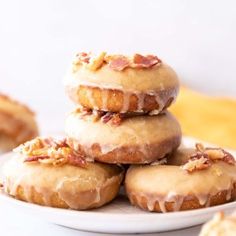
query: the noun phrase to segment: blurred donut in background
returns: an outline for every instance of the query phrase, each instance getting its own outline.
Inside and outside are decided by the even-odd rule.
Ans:
[[[226,215],[222,212],[218,212],[218,213],[214,215],[213,219],[212,219],[205,224],[204,225],[202,228],[201,233],[200,232],[199,236],[234,236],[236,231],[236,213],[235,211],[230,215]]]
[[[1,93],[0,94],[0,153],[6,152],[11,150],[20,144],[33,138],[38,135],[38,129],[34,114],[28,107],[20,103]]]
[[[179,98],[178,96],[176,103],[171,106],[170,110],[175,116],[180,123],[182,129],[183,135],[191,136],[201,140],[224,147],[236,149],[236,143],[235,139],[236,133],[236,100],[228,98],[222,97],[207,96],[197,92],[184,87],[183,86],[180,90]]]

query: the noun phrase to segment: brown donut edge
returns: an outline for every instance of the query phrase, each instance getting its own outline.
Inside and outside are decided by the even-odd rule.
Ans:
[[[78,140],[68,137],[68,144],[77,151],[81,152],[92,159],[100,162],[114,164],[147,164],[155,161],[162,158],[173,151],[178,148],[181,142],[181,133],[180,135],[172,137],[157,143],[153,143],[144,147],[148,150],[148,155],[142,152],[139,145],[131,146],[125,146],[119,147],[107,153],[103,154],[100,144],[96,143],[92,144],[91,147],[87,148],[80,144]]]
[[[144,113],[156,110],[160,111],[167,109],[175,100],[179,91],[179,87],[177,86],[170,88],[157,91],[153,92],[156,94],[150,94],[142,92],[134,93],[136,92],[125,92],[121,90],[117,89],[103,88],[82,85],[73,87],[68,85],[66,88],[66,92],[70,99],[76,103],[88,108],[120,113],[127,112],[140,112]],[[158,95],[163,104],[160,104],[157,98]],[[104,99],[106,100],[104,103]]]
[[[98,208],[112,201],[118,194],[122,181],[124,177],[124,170],[121,173],[107,180],[110,180],[106,182],[100,188],[100,198],[99,202],[92,202],[96,199],[97,195],[97,188],[90,190],[74,193],[67,192],[66,195],[78,202],[78,207],[72,209],[77,210],[84,210]],[[57,208],[71,209],[71,207],[61,198],[57,192],[51,192],[51,189],[44,189],[44,191],[48,191],[50,194],[49,203],[44,201],[43,195],[37,191],[37,187],[33,186],[27,186],[27,192],[25,189],[20,183],[15,190],[15,194],[11,193],[12,188],[8,185],[9,186],[4,187],[4,191],[11,196],[19,200],[36,204],[43,206],[47,206]]]
[[[178,205],[178,202],[170,201],[171,202],[165,201],[164,203],[164,207],[167,213],[168,212],[181,211],[197,209],[213,206],[219,205],[230,202],[236,199],[236,183],[234,183],[233,188],[231,191],[230,198],[228,198],[228,192],[227,190],[219,191],[217,194],[209,196],[208,200],[205,204],[201,205],[197,197],[193,195],[189,195],[184,197],[181,205],[179,209],[175,209],[175,206]],[[153,202],[153,199],[157,198],[156,199],[160,198],[160,196],[155,196],[152,194],[145,193],[140,196],[139,193],[134,192],[131,188],[128,188],[126,184],[125,186],[126,192],[131,204],[134,206],[141,208],[142,210],[155,212],[164,213],[161,206],[160,205],[159,201],[157,200]],[[152,209],[150,209],[150,200],[152,203]]]

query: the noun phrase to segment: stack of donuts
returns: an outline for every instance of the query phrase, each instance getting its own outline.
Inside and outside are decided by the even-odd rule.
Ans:
[[[162,158],[167,154],[170,153],[179,146],[181,139],[181,130],[177,121],[166,109],[175,99],[178,93],[179,85],[176,73],[167,65],[161,62],[161,60],[155,56],[144,56],[136,54],[132,57],[128,57],[120,55],[110,55],[103,53],[96,56],[91,54],[83,53],[79,53],[73,65],[72,72],[66,77],[66,91],[69,96],[79,107],[67,117],[65,129],[70,145],[92,159],[100,162],[120,164],[141,164],[150,163]]]
[[[173,69],[161,61],[158,57],[151,55],[145,56],[138,54],[132,56],[85,53],[79,53],[66,77],[65,84],[67,94],[76,103],[76,109],[68,115],[65,126],[66,138],[62,140],[56,140],[52,138],[37,138],[18,147],[15,151],[15,155],[5,164],[3,172],[3,187],[5,192],[18,199],[43,205],[81,210],[100,207],[114,199],[118,194],[120,187],[123,182],[128,199],[131,204],[145,210],[159,212],[186,210],[212,206],[235,200],[236,194],[236,169],[234,157],[229,153],[220,148],[209,148],[199,144],[191,148],[178,148],[181,142],[181,129],[179,123],[167,109],[176,99],[179,88],[179,84],[177,76]]]

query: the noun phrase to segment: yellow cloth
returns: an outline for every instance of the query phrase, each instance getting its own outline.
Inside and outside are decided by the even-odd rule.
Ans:
[[[177,99],[176,103],[170,107],[170,111],[176,116],[179,121],[181,125],[183,134],[197,138],[220,146],[229,148],[236,149],[236,100],[230,99],[229,98],[213,97],[207,96],[185,88],[181,88],[179,97]]]

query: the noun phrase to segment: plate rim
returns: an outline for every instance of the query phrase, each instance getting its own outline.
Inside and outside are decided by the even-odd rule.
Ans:
[[[0,199],[6,199],[6,201],[13,202],[13,204],[17,205],[21,205],[21,207],[33,208],[37,208],[41,210],[42,211],[59,211],[68,214],[76,214],[91,215],[89,214],[104,215],[114,217],[119,217],[125,213],[119,212],[113,213],[109,212],[105,212],[97,211],[97,209],[87,210],[80,210],[66,209],[47,206],[40,205],[16,199],[0,191]],[[167,217],[171,218],[176,216],[177,215],[184,215],[180,217],[186,217],[198,215],[205,212],[206,211],[210,212],[214,212],[219,208],[225,208],[229,210],[232,206],[232,205],[236,207],[236,201],[232,201],[234,202],[230,202],[210,207],[197,209],[181,211],[171,212],[160,213],[156,212],[150,212],[137,208],[133,206],[134,208],[140,210],[140,213],[128,213],[124,215],[126,215],[134,217],[157,217],[155,216],[162,217]],[[112,204],[113,200],[112,202],[109,204]]]

